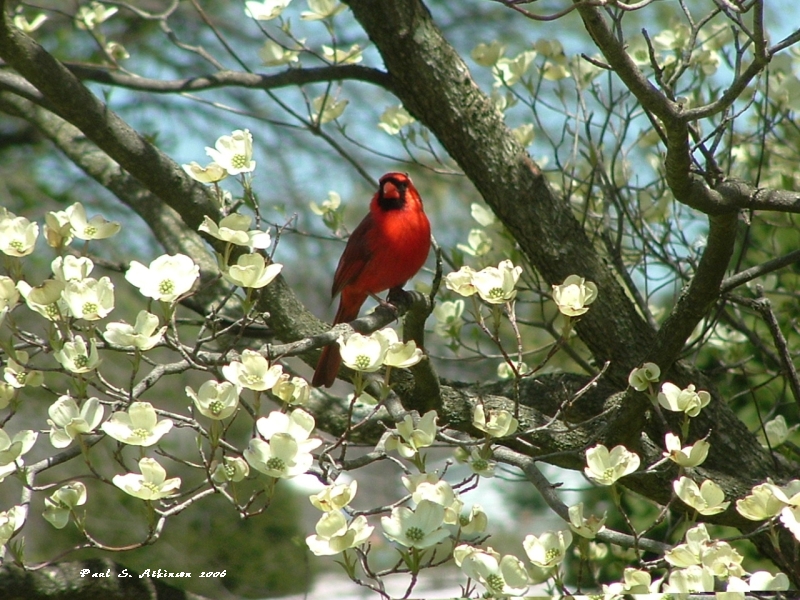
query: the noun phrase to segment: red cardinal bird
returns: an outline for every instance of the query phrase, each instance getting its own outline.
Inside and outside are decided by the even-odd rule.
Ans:
[[[430,224],[424,212],[421,198],[408,175],[391,171],[380,178],[378,191],[371,200],[369,212],[350,236],[335,272],[332,288],[332,298],[341,293],[340,303],[333,324],[354,321],[367,297],[389,289],[401,287],[420,270],[427,258],[430,247]],[[338,374],[341,358],[338,343],[325,347],[313,375],[312,385],[330,387]]]

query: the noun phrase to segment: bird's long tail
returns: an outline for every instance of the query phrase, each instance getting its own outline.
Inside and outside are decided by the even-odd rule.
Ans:
[[[334,343],[324,348],[316,367],[312,381],[312,387],[332,387],[341,365],[342,360],[338,343]],[[354,320],[358,315],[360,308],[366,300],[367,294],[344,289],[333,324],[345,323]]]

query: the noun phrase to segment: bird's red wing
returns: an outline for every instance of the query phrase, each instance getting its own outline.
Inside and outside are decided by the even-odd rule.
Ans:
[[[332,288],[332,297],[338,295],[345,286],[354,282],[363,271],[374,251],[370,248],[370,232],[374,231],[375,224],[369,212],[352,233],[347,243],[339,262],[334,276]]]

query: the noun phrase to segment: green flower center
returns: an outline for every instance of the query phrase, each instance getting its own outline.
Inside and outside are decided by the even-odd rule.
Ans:
[[[209,404],[208,408],[211,413],[216,416],[220,414],[223,410],[224,406],[222,402],[218,400],[214,400]]]
[[[491,289],[488,293],[488,297],[492,298],[501,299],[505,297],[505,293],[503,289],[499,287],[496,287]]]
[[[84,368],[88,366],[89,360],[88,356],[84,355],[79,355],[75,357],[74,362],[75,366],[79,368]]]
[[[561,555],[561,551],[555,548],[549,548],[545,553],[546,562],[550,563],[554,560],[558,559]]]
[[[155,494],[161,493],[158,485],[153,482],[147,481],[142,482],[142,487],[149,489],[149,490]]]
[[[357,370],[363,370],[369,368],[372,362],[369,356],[365,355],[358,355],[354,362]]]
[[[22,371],[17,373],[16,373],[15,377],[20,384],[24,385],[28,374],[26,372]]]
[[[494,573],[486,576],[486,585],[488,589],[494,592],[501,592],[505,584],[503,578],[498,574]]]
[[[143,428],[137,428],[132,430],[131,434],[135,437],[139,437],[137,438],[145,439],[149,437],[150,433],[147,429]]]
[[[489,466],[489,462],[484,459],[475,459],[472,464],[475,471],[481,471],[486,470]]]
[[[231,164],[234,168],[239,169],[244,168],[248,166],[248,162],[246,156],[242,154],[235,154],[231,159]]]
[[[236,471],[235,467],[229,464],[225,464],[223,467],[223,470],[225,474],[226,479],[231,480],[232,480],[235,475],[236,475]]]
[[[258,375],[252,374],[245,374],[245,380],[246,380],[248,384],[254,385],[259,383],[262,381],[262,377]]]
[[[93,302],[85,302],[82,307],[82,315],[93,315],[97,313],[98,309],[98,305]]]
[[[170,279],[165,279],[160,282],[158,288],[160,295],[169,295],[173,293],[175,288],[174,282]]]
[[[58,317],[59,312],[56,303],[51,303],[44,307],[43,309],[46,315],[50,318],[54,319]]]
[[[272,457],[267,461],[266,465],[268,469],[274,471],[283,472],[286,468],[286,464],[284,460],[280,458],[276,457]]]
[[[84,230],[84,234],[86,237],[90,237],[90,238],[96,235],[98,231],[96,226],[92,225],[87,225]]]
[[[421,528],[414,526],[407,528],[405,533],[405,537],[409,540],[415,543],[419,542],[425,537],[425,533]]]
[[[606,468],[603,472],[603,479],[606,481],[614,481],[615,479],[615,469],[610,467]]]

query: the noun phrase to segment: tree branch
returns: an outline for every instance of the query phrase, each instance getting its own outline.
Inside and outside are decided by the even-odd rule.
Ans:
[[[274,75],[269,75],[230,71],[221,71],[208,75],[168,81],[130,75],[98,66],[79,63],[63,63],[77,78],[133,90],[162,94],[193,92],[229,87],[268,90],[292,86],[300,86],[313,83],[349,80],[359,81],[373,84],[393,92],[392,78],[386,73],[377,69],[358,65],[335,65],[321,67],[289,69]]]

